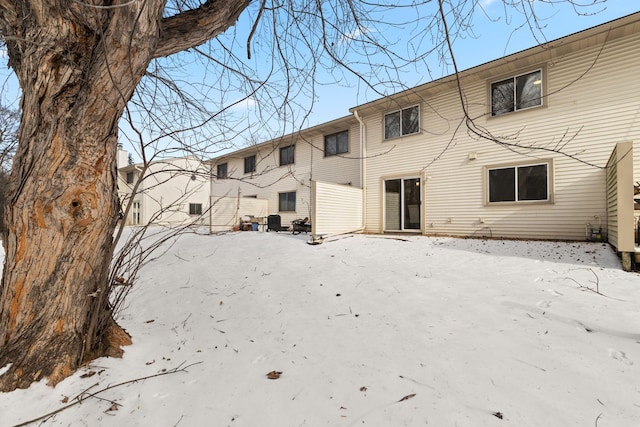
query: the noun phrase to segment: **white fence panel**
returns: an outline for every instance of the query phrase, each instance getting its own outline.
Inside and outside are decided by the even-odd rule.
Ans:
[[[316,181],[312,181],[312,233],[315,237],[361,231],[363,227],[363,196],[362,189],[350,186]]]
[[[234,226],[238,226],[242,217],[248,216],[251,217],[266,217],[268,214],[268,200],[255,198],[221,197],[223,198],[212,197],[210,213],[211,222],[210,231],[214,233],[232,230]]]

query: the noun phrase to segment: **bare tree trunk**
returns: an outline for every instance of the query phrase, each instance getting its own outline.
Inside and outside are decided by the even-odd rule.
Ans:
[[[0,377],[0,390],[5,391],[28,386],[34,381],[47,377],[51,385],[71,374],[87,357],[105,354],[107,344],[104,340],[110,328],[117,328],[111,317],[108,301],[110,261],[113,253],[112,239],[118,216],[116,153],[118,121],[128,100],[150,61],[149,49],[136,57],[129,56],[130,47],[96,33],[62,15],[70,11],[38,10],[49,20],[34,30],[40,34],[30,34],[32,42],[13,65],[23,88],[20,145],[14,161],[5,216],[8,232],[4,235],[5,259],[0,298],[0,367],[11,364],[10,369]],[[115,50],[105,50],[107,41]]]
[[[47,377],[52,385],[69,375],[85,360],[110,353],[114,346],[113,338],[128,338],[113,320],[109,303],[109,268],[113,253],[113,234],[118,217],[116,154],[118,122],[126,105],[152,59],[167,56],[206,42],[233,25],[251,0],[208,0],[194,3],[196,7],[164,18],[166,0],[150,0],[122,3],[99,0],[56,2],[45,0],[0,0],[0,30],[9,51],[9,64],[15,71],[22,89],[22,117],[19,134],[19,146],[13,162],[5,216],[7,230],[3,235],[5,261],[0,290],[0,368],[11,365],[0,377],[0,391],[28,387],[32,382]]]

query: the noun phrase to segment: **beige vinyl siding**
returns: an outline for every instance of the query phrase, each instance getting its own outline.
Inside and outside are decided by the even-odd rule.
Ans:
[[[209,204],[209,186],[208,169],[197,158],[191,156],[154,161],[148,167],[134,200],[140,203],[140,226],[149,223],[167,226],[171,227],[190,223],[196,220],[201,224],[208,223],[208,216],[204,215],[200,218],[189,214],[189,203],[201,204],[203,214],[207,211]],[[143,167],[139,164],[127,166],[120,170],[119,196],[125,205],[130,197],[134,184],[126,184],[126,172],[134,171],[136,181]],[[130,224],[134,223],[131,209],[125,223]]]
[[[221,198],[211,197],[210,222],[211,232],[214,233],[232,230],[234,226],[239,226],[241,218],[245,216],[254,217],[266,217],[268,214],[268,201],[263,199],[251,198],[223,197]]]
[[[359,231],[362,229],[362,189],[349,186],[323,182],[313,181],[313,191],[315,203],[312,218],[312,229],[314,236],[322,236]]]
[[[632,158],[633,147],[632,143],[618,143],[608,162],[606,185],[607,189],[607,206],[609,219],[608,240],[619,252],[634,252],[634,236],[633,229],[634,225],[633,208],[633,186],[632,177],[634,168]]]
[[[268,214],[281,214],[283,226],[288,226],[292,220],[297,218],[304,213],[303,207],[309,199],[310,193],[309,178],[309,171],[305,164],[308,160],[306,159],[302,149],[296,143],[295,154],[295,164],[279,166],[279,146],[266,147],[256,153],[256,174],[244,174],[244,156],[225,158],[228,165],[228,178],[223,180],[214,180],[212,187],[212,196],[217,198],[226,197],[250,197],[255,196],[260,199],[268,200]],[[279,193],[296,191],[296,212],[278,212]],[[286,142],[282,146],[291,145]]]
[[[640,35],[634,35],[627,38],[611,41],[604,47],[597,45],[585,50],[550,59],[546,64],[532,63],[530,67],[508,70],[501,65],[499,78],[546,66],[546,94],[545,106],[489,118],[488,82],[493,78],[474,81],[469,76],[463,88],[471,117],[495,135],[507,139],[516,135],[520,144],[559,150],[594,165],[590,166],[564,155],[550,151],[522,150],[522,155],[489,141],[470,137],[464,125],[454,134],[463,117],[457,92],[452,90],[430,96],[421,103],[421,125],[423,129],[419,135],[383,141],[382,112],[365,116],[367,135],[367,231],[383,232],[382,216],[383,196],[380,178],[391,174],[415,174],[416,169],[429,178],[423,182],[424,230],[425,234],[476,235],[489,235],[497,237],[567,239],[585,239],[585,224],[601,222],[606,228],[605,172],[603,168],[616,143],[623,141],[640,141],[640,67]],[[499,205],[486,203],[485,166],[508,165],[538,159],[553,159],[553,204],[521,203]],[[469,160],[469,153],[475,153],[477,159]]]
[[[360,178],[360,140],[359,127],[356,121],[349,126],[345,126],[342,130],[348,130],[349,138],[349,152],[326,157],[324,155],[324,134],[316,136],[312,141],[314,147],[313,154],[313,180],[353,186],[354,187],[361,187]],[[328,131],[326,134],[331,134],[336,132]]]
[[[283,228],[288,228],[293,220],[312,216],[311,180],[319,180],[341,184],[350,184],[356,187],[360,187],[360,155],[359,128],[354,117],[347,117],[342,119],[312,128],[282,139],[260,144],[253,149],[249,148],[222,157],[215,160],[212,167],[219,163],[228,163],[228,179],[221,180],[215,179],[211,182],[212,195],[216,197],[230,196],[235,197],[255,196],[268,200],[268,213],[280,215]],[[349,129],[349,152],[336,156],[324,157],[324,136]],[[296,212],[278,212],[280,193],[296,191]],[[295,143],[294,164],[279,166],[280,147],[285,147]],[[244,174],[244,158],[256,153],[256,172],[252,174]]]

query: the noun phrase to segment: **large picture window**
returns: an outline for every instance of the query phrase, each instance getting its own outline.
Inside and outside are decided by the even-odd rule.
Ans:
[[[384,116],[384,127],[385,139],[389,139],[411,134],[418,133],[420,128],[419,115],[419,106],[413,106],[401,110],[389,113]]]
[[[348,131],[346,130],[344,131],[325,136],[325,157],[340,154],[349,152],[349,146]]]
[[[217,176],[216,174],[217,179],[226,179],[227,177],[227,163],[222,163],[224,164],[218,164],[217,167]]]
[[[491,112],[492,116],[500,115],[542,105],[542,70],[537,70],[533,72],[516,76],[497,82],[491,84]]]
[[[247,174],[252,173],[256,171],[256,155],[252,155],[244,158],[244,173]]]
[[[543,163],[541,164],[534,164],[487,169],[488,197],[490,203],[505,202],[542,201],[549,201],[550,185],[550,167],[549,163]]]
[[[292,192],[279,193],[279,212],[293,211],[297,210],[296,209],[296,192],[294,191]]]
[[[285,147],[280,148],[280,166],[292,164],[294,163],[294,151],[295,147],[294,145],[290,145]]]

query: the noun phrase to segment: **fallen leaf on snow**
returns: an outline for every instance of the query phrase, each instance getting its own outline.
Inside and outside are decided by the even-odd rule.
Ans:
[[[493,413],[492,414],[492,415],[500,419],[503,419],[503,414],[500,412],[495,412]]]
[[[118,409],[118,404],[114,402],[112,404],[105,412],[113,411],[117,411]]]
[[[88,378],[96,374],[96,372],[94,371],[90,371],[80,376],[80,378]]]
[[[283,372],[275,371],[275,370],[266,374],[267,378],[270,379],[274,380],[275,379],[279,379],[282,373]]]

